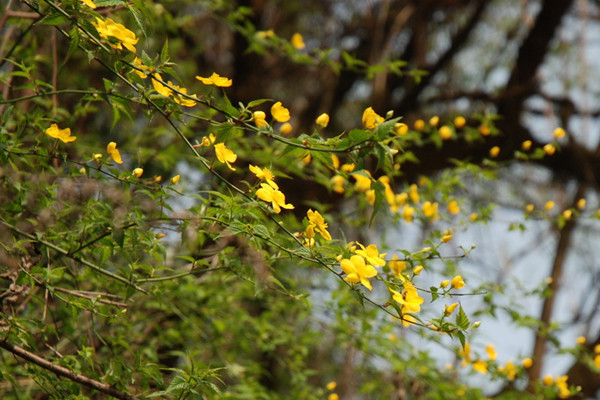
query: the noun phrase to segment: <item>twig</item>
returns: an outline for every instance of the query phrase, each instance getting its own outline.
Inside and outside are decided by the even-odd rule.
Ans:
[[[120,391],[107,384],[77,373],[69,369],[59,365],[57,365],[18,346],[8,343],[5,339],[0,342],[0,347],[5,349],[13,354],[56,374],[56,375],[64,377],[82,385],[91,388],[118,399],[129,400],[139,399],[137,397]]]

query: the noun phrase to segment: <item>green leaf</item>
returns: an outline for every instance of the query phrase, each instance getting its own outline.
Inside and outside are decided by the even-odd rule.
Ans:
[[[456,323],[459,328],[463,330],[467,330],[469,328],[470,322],[462,306],[459,306],[459,311],[456,316]]]
[[[365,130],[359,129],[352,129],[348,134],[348,136],[352,142],[357,143],[361,142],[373,136],[373,133]]]
[[[39,21],[38,20],[37,24],[48,25],[56,26],[59,25],[69,22],[69,19],[67,18],[63,15],[58,13],[53,13],[55,14],[49,14],[44,17]]]
[[[457,337],[459,340],[464,351],[466,340],[464,333],[460,331],[456,331],[458,332],[454,332],[453,335]]]

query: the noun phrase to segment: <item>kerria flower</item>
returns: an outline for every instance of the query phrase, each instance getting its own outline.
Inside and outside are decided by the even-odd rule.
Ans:
[[[358,255],[354,255],[347,259],[342,259],[340,263],[340,267],[346,274],[345,280],[349,282],[355,283],[359,282],[368,289],[372,291],[372,286],[368,279],[377,275],[377,270],[373,266],[366,264],[364,258]]]
[[[231,163],[235,162],[238,156],[234,152],[227,148],[224,143],[218,143],[214,145],[216,155],[219,161],[226,164],[229,169],[235,172],[235,168],[231,166],[230,162]]]
[[[228,87],[232,86],[232,79],[226,78],[227,77],[222,77],[218,74],[214,72],[213,72],[211,76],[210,77],[206,77],[196,76],[195,78],[203,83],[203,84],[208,85],[214,85],[218,87]]]
[[[121,164],[123,163],[119,150],[117,148],[117,144],[114,142],[110,142],[107,146],[107,152],[108,154],[116,163]]]
[[[55,124],[51,124],[51,127],[45,130],[45,133],[49,136],[60,140],[65,143],[72,142],[76,140],[76,136],[71,136],[71,132],[70,128],[61,129]]]
[[[310,208],[307,213],[307,217],[309,221],[310,226],[312,226],[316,232],[318,232],[327,240],[332,240],[331,234],[327,231],[328,225],[325,221],[321,214],[317,211],[314,211]]]
[[[278,185],[274,182],[268,179],[267,183],[262,183],[261,188],[257,190],[256,194],[258,198],[268,203],[270,203],[276,213],[281,213],[281,208],[292,209],[295,207],[291,204],[285,204],[285,195],[280,191]]]
[[[288,109],[284,107],[283,107],[281,102],[277,102],[272,105],[271,109],[271,113],[274,119],[279,122],[287,122],[290,118],[290,114]]]
[[[120,42],[115,44],[109,43],[110,46],[117,49],[122,49],[124,47],[130,51],[135,53],[136,51],[135,46],[139,40],[133,32],[127,29],[124,25],[114,22],[112,19],[108,18],[104,22],[101,18],[96,18],[96,22],[91,22],[95,27],[102,38],[108,39],[110,36],[115,38]]]

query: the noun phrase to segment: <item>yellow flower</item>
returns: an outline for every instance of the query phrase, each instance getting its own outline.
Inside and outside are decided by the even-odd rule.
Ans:
[[[339,400],[339,395],[336,393],[331,393],[330,395],[329,393],[327,400]]]
[[[413,324],[417,323],[417,319],[412,315],[407,313],[404,313],[402,316],[402,325],[405,327],[407,327]]]
[[[528,358],[523,359],[522,364],[524,368],[529,368],[533,365],[533,361],[530,357],[526,357]]]
[[[258,179],[269,181],[269,180],[273,180],[275,177],[273,173],[267,168],[262,169],[256,166],[250,165],[249,166],[250,171],[256,175]]]
[[[359,282],[368,289],[372,290],[371,284],[367,279],[377,275],[376,269],[371,265],[365,264],[364,258],[358,255],[353,255],[348,259],[342,259],[340,265],[341,269],[348,275],[343,279],[349,282],[355,283]]]
[[[305,48],[305,44],[302,35],[299,33],[294,33],[292,36],[290,41],[293,47],[298,50],[301,50]]]
[[[418,186],[415,184],[411,184],[409,190],[408,196],[413,203],[415,204],[419,202],[420,198],[418,191]]]
[[[96,16],[96,22],[91,22],[95,27],[102,38],[108,39],[110,36],[115,38],[120,42],[116,44],[109,43],[110,46],[117,49],[122,49],[124,47],[130,51],[135,53],[136,51],[135,46],[139,40],[133,32],[127,29],[124,25],[114,22],[112,19],[108,18],[104,21]]]
[[[365,248],[361,243],[357,243],[361,249],[355,250],[355,254],[359,255],[365,258],[368,264],[377,267],[381,266],[385,266],[385,257],[387,253],[380,254],[378,250],[376,245],[373,244],[369,245]]]
[[[596,368],[600,368],[600,356],[598,353],[596,356],[595,354],[594,360],[594,364]]]
[[[282,125],[279,129],[281,133],[281,134],[286,135],[290,134],[292,132],[293,128],[293,126],[289,123],[287,122],[283,124]]]
[[[461,289],[462,288],[466,285],[461,275],[457,275],[451,280],[451,284],[453,288],[457,289]]]
[[[412,206],[406,205],[404,207],[403,205],[402,215],[403,219],[408,223],[412,223],[414,214],[415,214],[416,210]]]
[[[443,125],[439,130],[439,134],[443,140],[447,140],[451,138],[452,136],[452,130],[447,125]]]
[[[530,140],[526,140],[521,144],[521,148],[525,151],[531,150],[530,149],[532,145],[532,141]]]
[[[576,343],[579,345],[581,345],[585,344],[586,340],[586,337],[582,336],[578,336],[576,340]]]
[[[418,131],[422,131],[425,127],[425,121],[421,120],[423,119],[419,119],[415,121],[413,125],[414,129]]]
[[[389,290],[393,293],[393,299],[397,302],[402,305],[402,313],[414,313],[419,312],[421,308],[420,306],[425,300],[419,296],[417,290],[414,286],[410,281],[406,280],[404,283],[404,289],[402,294],[392,289]]]
[[[409,132],[409,126],[404,123],[397,123],[395,124],[394,125],[394,131],[397,135],[402,136]]]
[[[554,208],[555,206],[555,202],[553,201],[547,201],[545,204],[544,208],[548,211]]]
[[[462,116],[458,116],[454,118],[454,124],[456,128],[463,128],[466,124],[466,119]]]
[[[532,204],[528,204],[527,206],[526,204],[525,210],[526,212],[530,213],[534,210],[535,206]]]
[[[452,236],[453,238],[452,234],[449,234],[442,236],[441,241],[444,243],[448,243],[450,240],[451,242]]]
[[[94,154],[93,153],[93,157],[94,161],[100,161],[100,160],[103,156],[102,154],[98,153]]]
[[[355,167],[355,164],[353,163],[346,163],[341,166],[341,170],[348,173],[354,171]]]
[[[568,209],[563,211],[562,216],[567,220],[569,220],[572,216],[572,210]]]
[[[116,163],[121,164],[123,163],[121,157],[119,150],[117,148],[117,144],[114,142],[110,142],[107,146],[107,152],[108,154]]]
[[[344,187],[345,178],[340,175],[336,175],[331,178],[330,183],[331,181],[333,191],[337,193],[344,193],[345,190]]]
[[[485,349],[486,352],[490,361],[495,361],[497,357],[497,353],[494,345],[490,344],[488,344]]]
[[[149,67],[145,66],[140,58],[136,57],[135,57],[132,63],[135,67],[138,67],[133,71],[139,76],[143,79],[147,77],[147,74],[142,71],[149,71],[150,69]]]
[[[142,168],[135,168],[132,172],[132,173],[136,178],[140,178],[144,172]]]
[[[517,370],[512,361],[508,361],[505,366],[505,371],[509,380],[513,382],[516,376]]]
[[[170,181],[171,181],[172,184],[177,184],[179,181],[181,177],[179,173],[178,175],[173,176]]]
[[[48,136],[58,139],[65,143],[73,142],[78,138],[74,136],[71,136],[71,132],[70,128],[60,129],[58,128],[57,124],[51,124],[50,128],[46,129],[45,132]]]
[[[312,157],[310,153],[309,153],[301,159],[302,162],[307,165],[312,161]]]
[[[444,313],[445,316],[450,316],[455,310],[458,307],[459,303],[453,303],[453,304],[445,306]]]
[[[553,135],[555,139],[559,139],[565,136],[566,133],[564,129],[560,127],[559,127],[554,130]]]
[[[369,172],[367,171],[364,172],[369,175],[370,176],[367,176],[360,174],[352,174],[352,177],[354,177],[356,181],[355,186],[356,190],[360,191],[361,192],[365,192],[371,188],[372,179]]]
[[[211,76],[206,78],[205,77],[197,76],[195,78],[203,83],[203,84],[208,85],[214,85],[218,87],[228,87],[232,86],[232,79],[226,78],[227,77],[222,77],[218,74],[214,72],[213,72]]]
[[[430,219],[434,219],[434,220],[439,218],[438,211],[438,203],[436,202],[432,203],[429,201],[427,201],[423,203],[422,207],[422,211],[425,216],[426,217]]]
[[[173,99],[176,103],[186,107],[193,107],[196,105],[196,101],[193,100],[188,98],[184,97],[178,93],[176,94],[175,94]],[[172,86],[177,91],[185,95],[187,95],[187,89],[185,88],[180,87],[174,84],[169,81],[168,84]],[[192,95],[188,96],[191,97],[196,98],[196,95]]]
[[[418,275],[423,271],[424,267],[421,265],[416,265],[418,266],[414,267],[413,272],[414,275]]]
[[[489,127],[485,124],[481,124],[478,128],[479,133],[483,136],[489,136],[491,133],[491,131]]]
[[[322,127],[324,128],[328,126],[330,119],[329,115],[327,113],[323,113],[317,117],[315,121],[317,125]]]
[[[448,206],[447,208],[449,213],[454,215],[459,213],[460,212],[460,208],[457,201],[453,200],[448,204]]]
[[[586,199],[584,198],[582,198],[577,201],[576,206],[579,210],[583,210],[585,208],[586,204]]]
[[[489,152],[490,157],[494,158],[498,156],[500,152],[500,147],[496,146],[495,146],[491,148]]]
[[[543,384],[547,386],[551,386],[552,385],[554,381],[552,376],[548,374],[549,375],[544,376],[543,381],[542,379]]]
[[[159,82],[164,80],[163,79],[159,73],[155,73],[153,78],[152,81],[153,86],[156,91],[163,96],[168,97],[172,95],[173,93],[171,89]]]
[[[555,381],[555,384],[559,390],[559,394],[558,397],[562,399],[565,399],[571,396],[571,394],[567,384],[568,377],[569,376],[565,375],[563,376],[557,377]]]
[[[333,390],[337,387],[337,383],[334,381],[330,381],[332,382],[327,383],[326,387],[328,391],[329,390],[332,391]]]
[[[331,154],[332,163],[334,168],[337,169],[339,169],[340,163],[340,161],[337,155],[333,154]]]
[[[383,117],[380,116],[376,113],[375,112],[372,107],[369,107],[363,111],[362,120],[363,126],[364,126],[368,129],[372,129],[374,128],[380,123],[384,121]]]
[[[445,288],[450,284],[450,280],[445,280],[441,282],[440,285],[441,288]]]
[[[216,140],[216,138],[213,133],[210,133],[208,137],[204,136],[202,139],[200,146],[210,147]]]
[[[290,118],[290,114],[288,109],[284,107],[283,107],[281,102],[277,102],[272,105],[271,109],[271,113],[274,119],[279,122],[285,122],[289,120]]]
[[[79,0],[83,3],[89,7],[93,9],[97,8],[97,5],[91,0]]]
[[[266,31],[257,31],[256,33],[257,37],[262,38],[260,39],[270,38],[274,36],[275,34],[273,30],[271,29],[270,29]]]
[[[483,374],[487,374],[488,372],[488,363],[482,360],[476,360],[476,361],[472,363],[472,369],[476,371]]]
[[[310,208],[307,213],[307,217],[310,225],[314,227],[315,231],[319,232],[326,240],[332,240],[331,234],[327,231],[328,225],[324,219],[318,211],[314,211]]]
[[[430,118],[429,123],[431,126],[436,127],[438,125],[439,121],[439,116],[434,116]]]
[[[374,189],[370,189],[365,192],[366,199],[369,205],[373,205],[375,202],[376,198],[376,194]]]
[[[252,118],[256,126],[260,128],[262,127],[266,127],[269,125],[266,121],[266,114],[262,111],[256,111],[252,113]]]
[[[228,149],[224,143],[218,143],[214,145],[215,153],[219,161],[226,164],[229,169],[235,172],[235,168],[230,165],[237,160],[237,156],[232,150]]]
[[[267,183],[262,183],[261,188],[257,190],[256,194],[258,198],[268,203],[271,203],[272,207],[276,213],[280,213],[282,208],[288,209],[292,209],[295,207],[293,205],[285,203],[285,195],[280,191],[278,185],[274,182],[268,179]]]
[[[550,143],[543,146],[543,148],[544,152],[548,155],[553,155],[556,151],[556,147],[552,144]]]
[[[397,256],[395,255],[394,254],[393,259],[393,260],[389,262],[389,266],[396,276],[399,276],[407,267],[407,265],[405,261],[399,260]]]

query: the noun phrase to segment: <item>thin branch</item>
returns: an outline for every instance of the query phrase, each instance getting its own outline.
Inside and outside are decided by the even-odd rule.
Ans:
[[[38,366],[82,385],[101,392],[115,398],[125,400],[134,400],[139,398],[137,397],[120,391],[107,384],[77,373],[69,369],[51,362],[18,346],[8,343],[5,339],[0,342],[0,347],[19,357],[24,359]]]

